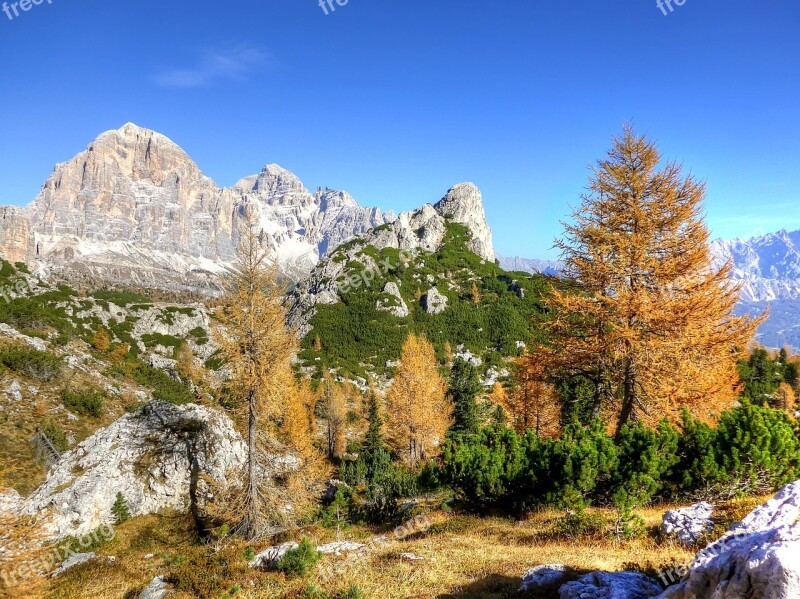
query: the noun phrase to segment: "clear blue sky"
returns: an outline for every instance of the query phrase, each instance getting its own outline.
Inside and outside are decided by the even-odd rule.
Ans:
[[[612,137],[628,120],[657,140],[667,157],[679,158],[710,186],[707,209],[713,232],[721,236],[748,236],[760,230],[800,229],[800,4],[795,0],[688,0],[666,17],[652,0],[537,1],[520,0],[351,0],[326,16],[315,0],[45,0],[12,20],[0,11],[0,204],[27,204],[56,164],[73,156],[101,132],[131,122],[161,131],[185,148],[208,176],[225,186],[273,161],[297,173],[310,189],[322,185],[349,190],[362,203],[401,210],[438,200],[454,182],[473,181],[482,189],[498,252],[550,258],[552,241],[586,183],[587,166],[605,153]]]

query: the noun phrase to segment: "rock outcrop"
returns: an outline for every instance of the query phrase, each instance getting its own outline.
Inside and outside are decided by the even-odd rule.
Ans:
[[[559,589],[560,599],[643,599],[659,595],[663,589],[657,582],[643,574],[632,572],[607,573],[603,572],[592,572],[575,581],[567,583]]]
[[[423,300],[426,312],[430,314],[440,314],[446,310],[448,302],[448,298],[439,292],[438,288],[434,287],[428,291]]]
[[[0,208],[0,254],[11,260],[36,259],[40,267],[70,280],[101,280],[115,283],[174,289],[207,289],[231,259],[238,244],[245,214],[253,213],[260,223],[262,244],[271,250],[288,275],[304,276],[320,258],[342,242],[395,218],[374,208],[363,208],[347,193],[328,189],[310,193],[295,175],[274,164],[267,165],[260,174],[244,178],[231,188],[222,188],[205,176],[184,150],[162,134],[129,123],[119,129],[101,134],[87,149],[66,162],[58,164],[31,205],[26,208]]]
[[[112,508],[118,492],[122,494],[132,516],[156,513],[164,509],[189,510],[200,516],[214,495],[210,481],[221,485],[230,484],[246,461],[246,445],[228,417],[221,412],[193,404],[178,406],[163,402],[151,402],[135,413],[126,415],[96,433],[62,456],[51,470],[45,483],[23,502],[22,511],[33,515],[52,507],[52,516],[47,523],[49,533],[55,538],[85,535],[103,525],[113,524]],[[273,456],[270,460],[276,476],[297,468],[300,462],[290,454]]]
[[[701,502],[686,508],[669,511],[664,514],[661,528],[665,535],[672,537],[676,537],[681,544],[691,545],[697,542],[705,535],[713,529],[713,522],[712,517],[714,510],[713,506],[706,502]]]
[[[316,312],[316,306],[337,303],[343,293],[356,291],[374,279],[376,271],[385,273],[397,264],[378,263],[363,249],[370,247],[380,250],[388,248],[400,250],[398,261],[408,262],[419,250],[433,252],[441,248],[446,236],[448,221],[466,226],[471,235],[467,248],[488,262],[495,260],[491,231],[486,222],[480,191],[471,183],[463,183],[453,187],[437,205],[427,204],[415,211],[401,213],[395,221],[370,231],[338,249],[335,253],[321,260],[308,276],[297,285],[288,299],[290,325],[303,337],[310,330],[309,321]],[[446,307],[446,298],[435,289],[433,298],[436,310],[441,311]],[[347,275],[348,265],[353,263],[360,263],[362,270],[359,276]],[[380,309],[392,307],[388,304]]]
[[[800,596],[800,481],[785,487],[772,499],[755,509],[741,522],[733,526],[725,535],[698,553],[687,574],[681,582],[664,593],[661,599],[738,599],[744,597],[751,599],[788,599]]]

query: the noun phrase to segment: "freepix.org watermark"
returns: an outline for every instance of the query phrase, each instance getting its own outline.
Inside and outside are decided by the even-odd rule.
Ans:
[[[37,576],[46,576],[56,569],[58,565],[74,555],[82,549],[86,549],[97,543],[112,541],[117,534],[111,525],[105,525],[90,533],[79,537],[76,543],[66,542],[56,546],[36,559],[22,561],[0,571],[0,577],[7,588],[12,588],[24,581]]]
[[[346,6],[349,2],[349,0],[319,0],[319,5],[323,11],[326,16],[336,11],[337,6],[342,7]]]
[[[664,16],[668,16],[670,14],[675,11],[675,6],[680,7],[684,6],[687,0],[657,0],[656,2],[657,6],[662,12]]]
[[[19,17],[22,13],[30,11],[34,6],[38,6],[45,3],[52,5],[53,0],[20,0],[17,2],[10,3],[4,1],[1,8],[9,20],[14,20],[14,18]]]

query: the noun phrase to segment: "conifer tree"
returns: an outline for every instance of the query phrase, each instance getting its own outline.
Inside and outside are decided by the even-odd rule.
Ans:
[[[459,358],[455,362],[451,370],[449,388],[449,397],[454,407],[453,414],[454,421],[450,431],[453,436],[476,433],[480,425],[476,397],[482,392],[483,386],[477,368],[466,360]]]
[[[363,450],[367,453],[371,454],[384,449],[383,426],[383,420],[381,412],[380,400],[375,392],[371,389],[368,399],[368,418],[369,426],[365,437]]]
[[[557,246],[561,249],[566,274],[580,285],[577,293],[553,289],[546,306],[556,315],[550,328],[551,340],[547,349],[539,348],[539,361],[565,372],[586,377],[595,385],[595,412],[605,410],[618,433],[628,421],[656,422],[665,417],[677,422],[684,407],[701,418],[711,418],[735,399],[737,383],[736,350],[746,347],[761,319],[735,317],[732,311],[739,298],[738,287],[729,282],[730,264],[715,269],[709,247],[709,232],[703,217],[704,185],[690,176],[684,178],[680,164],[669,162],[660,167],[661,155],[652,141],[636,134],[628,125],[605,158],[594,168],[588,188]]]
[[[125,522],[131,517],[126,499],[124,497],[121,492],[118,492],[114,503],[112,507],[112,514],[117,525]]]
[[[235,262],[224,282],[225,294],[217,314],[219,326],[213,333],[231,376],[228,388],[237,423],[243,427],[247,445],[247,462],[241,491],[228,499],[226,507],[235,523],[234,531],[251,540],[259,540],[269,533],[276,520],[287,517],[284,506],[273,505],[275,494],[268,474],[271,470],[269,461],[274,449],[275,440],[284,437],[278,429],[286,416],[285,407],[292,404],[296,388],[291,363],[297,348],[297,337],[286,328],[286,312],[282,302],[285,286],[279,277],[277,266],[261,247],[254,217],[247,213],[245,228]],[[298,506],[304,499],[304,482],[295,483],[287,476],[286,489],[292,486]]]
[[[424,336],[417,336],[412,333],[408,337],[403,346],[393,385],[388,392],[386,400],[387,430],[391,446],[407,466],[414,467],[434,456],[438,446],[444,441],[444,436],[452,421],[452,405],[446,396],[446,383],[439,372],[433,347]]]

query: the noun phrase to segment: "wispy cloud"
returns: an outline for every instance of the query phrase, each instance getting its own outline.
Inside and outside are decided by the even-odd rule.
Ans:
[[[245,43],[232,46],[219,47],[203,51],[193,66],[179,68],[167,68],[153,75],[152,80],[158,86],[171,88],[195,88],[208,86],[221,81],[240,81],[244,79],[250,74],[269,63],[270,55],[260,47],[252,44]]]

